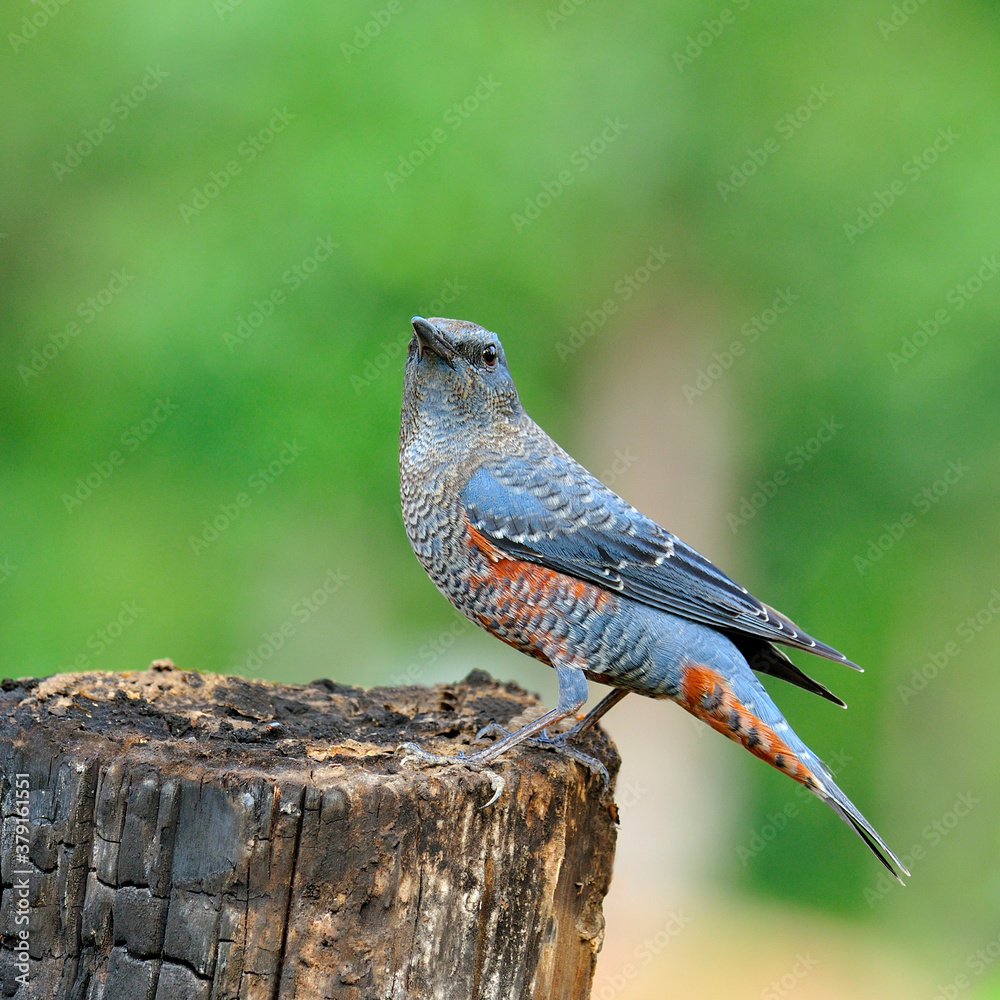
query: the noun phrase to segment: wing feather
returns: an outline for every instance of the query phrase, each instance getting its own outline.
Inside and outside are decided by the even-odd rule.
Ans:
[[[708,559],[635,509],[563,452],[535,462],[514,458],[483,465],[471,478],[461,496],[470,523],[503,550],[515,556],[595,584],[648,605],[738,636],[749,636],[803,649],[859,669],[839,651],[814,639],[785,616],[760,601],[718,569]]]

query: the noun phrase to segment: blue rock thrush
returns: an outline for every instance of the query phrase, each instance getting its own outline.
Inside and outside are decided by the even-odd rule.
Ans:
[[[785,616],[757,600],[697,552],[627,503],[569,456],[523,410],[499,340],[493,333],[465,320],[414,318],[405,371],[400,442],[401,501],[406,530],[415,554],[435,584],[461,613],[501,640],[555,668],[560,689],[556,707],[513,733],[491,726],[502,738],[474,754],[442,757],[407,743],[408,755],[429,763],[466,763],[480,769],[525,740],[562,751],[598,771],[602,766],[572,743],[628,692],[669,699],[817,795],[851,826],[891,873],[907,870],[842,791],[825,765],[794,733],[752,670],[770,674],[844,706],[826,687],[804,674],[774,643],[808,651],[855,668],[843,654],[809,636]],[[587,699],[589,677],[614,689],[585,719],[567,732],[550,736],[544,730],[579,712]],[[503,787],[499,777],[487,771],[495,785],[494,801]]]

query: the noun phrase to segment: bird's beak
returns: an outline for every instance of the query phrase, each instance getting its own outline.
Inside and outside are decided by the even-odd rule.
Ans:
[[[419,316],[414,316],[411,321],[417,345],[417,356],[419,361],[422,357],[423,349],[429,350],[450,366],[448,367],[455,368],[452,359],[456,352],[444,334],[440,331],[429,321]]]

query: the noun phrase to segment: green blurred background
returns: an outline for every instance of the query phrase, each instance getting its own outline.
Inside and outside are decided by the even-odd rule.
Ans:
[[[166,6],[15,0],[3,10],[0,436],[0,645],[4,675],[138,668],[163,655],[186,667],[300,682],[324,676],[359,684],[456,679],[477,665],[553,696],[550,673],[465,625],[431,586],[409,551],[398,513],[396,443],[403,350],[411,314],[460,316],[499,331],[529,412],[587,465],[766,599],[867,667],[863,677],[818,660],[807,665],[851,704],[846,713],[781,684],[769,685],[799,732],[842,773],[843,786],[898,851],[913,860],[911,885],[887,889],[876,863],[831,813],[725,741],[703,738],[674,706],[629,699],[607,721],[623,752],[621,841],[594,997],[773,997],[1000,997],[1000,885],[996,732],[1000,601],[998,557],[1000,101],[997,5],[981,2],[615,5],[607,2],[282,5],[256,0],[185,0]]]

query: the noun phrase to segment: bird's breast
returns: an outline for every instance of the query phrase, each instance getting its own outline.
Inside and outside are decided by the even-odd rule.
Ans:
[[[588,639],[594,634],[597,623],[614,615],[618,602],[615,597],[598,587],[531,562],[511,557],[468,522],[461,543],[465,550],[464,558],[467,568],[460,597],[463,611],[487,631],[516,648],[546,661],[551,661],[553,655],[575,660],[584,655]]]

